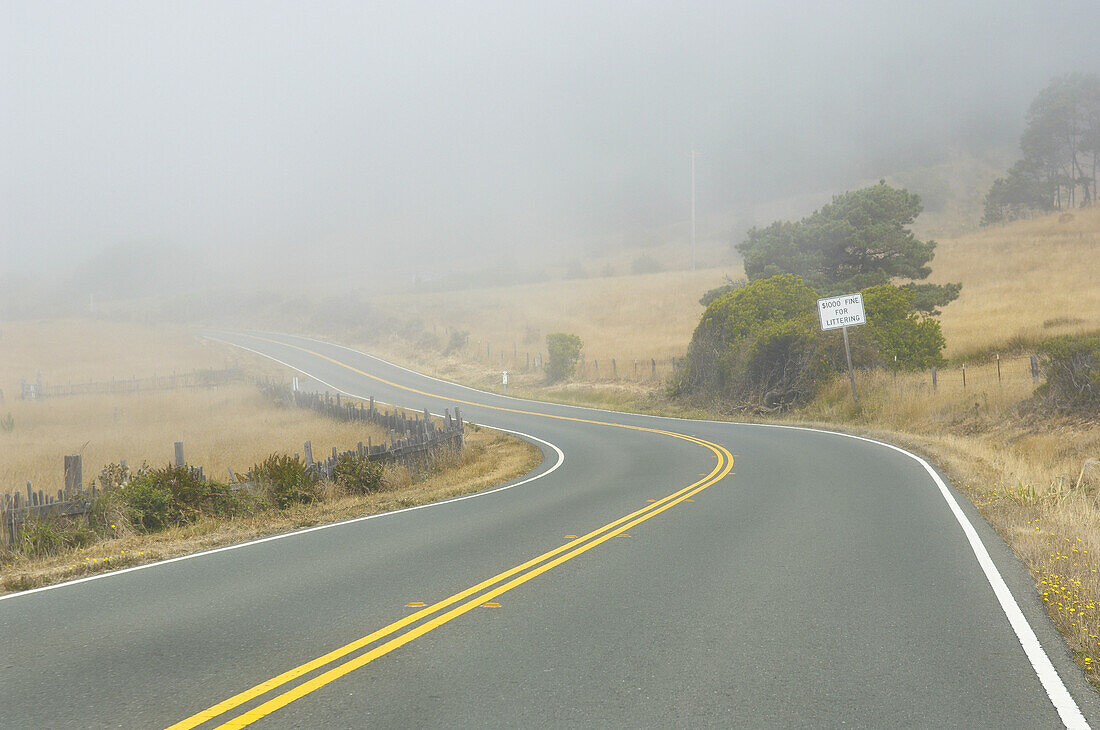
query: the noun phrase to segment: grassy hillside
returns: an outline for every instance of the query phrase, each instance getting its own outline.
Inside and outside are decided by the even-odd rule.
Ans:
[[[941,319],[950,357],[960,359],[996,348],[1025,349],[1044,337],[1100,329],[1100,208],[1053,215],[982,230],[976,233],[940,242],[932,266],[931,282],[963,281],[961,297],[945,309]]]
[[[426,332],[445,344],[451,330],[467,331],[471,337],[466,360],[483,363],[487,370],[514,369],[525,362],[524,353],[543,350],[546,334],[557,330],[579,335],[585,343],[586,361],[617,359],[622,377],[631,379],[634,359],[665,361],[683,354],[704,308],[697,302],[704,291],[723,283],[724,277],[743,278],[739,264],[690,272],[674,271],[636,276],[614,276],[452,292],[396,296],[374,303],[382,310],[399,317],[419,319]],[[996,350],[1019,354],[1045,336],[1100,329],[1100,211],[1075,211],[1066,222],[1057,214],[939,241],[929,282],[963,282],[961,298],[944,309],[941,319],[950,358],[961,359]],[[513,345],[520,358],[512,360]]]

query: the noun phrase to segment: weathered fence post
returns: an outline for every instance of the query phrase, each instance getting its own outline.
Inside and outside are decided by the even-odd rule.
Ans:
[[[996,363],[997,371],[998,383],[1002,383],[1001,366],[1001,359],[999,353],[996,356]]]
[[[304,453],[307,466],[313,466],[314,462],[312,452],[312,446],[310,441],[306,441],[304,444]]]
[[[931,372],[933,392],[937,391],[937,371],[934,365]]]
[[[1034,382],[1038,382],[1039,376],[1039,364],[1037,355],[1030,355],[1031,374]]]
[[[178,440],[174,445],[174,450],[175,466],[180,467],[184,466],[185,462],[184,451],[184,443]]]
[[[613,378],[617,378],[617,366],[616,359],[612,357],[612,372]]]
[[[964,391],[966,388],[966,370],[965,365],[964,363],[961,367],[962,375],[962,384]]]
[[[74,455],[66,455],[64,458],[64,490],[66,494],[72,494],[81,490],[82,484],[82,457],[79,453]]]
[[[656,377],[656,364],[655,359],[651,358],[651,373],[653,377]]]

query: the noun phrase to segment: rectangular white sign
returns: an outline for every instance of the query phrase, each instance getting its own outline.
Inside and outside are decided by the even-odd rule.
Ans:
[[[834,297],[819,299],[818,304],[822,329],[827,330],[867,323],[864,310],[861,292]]]

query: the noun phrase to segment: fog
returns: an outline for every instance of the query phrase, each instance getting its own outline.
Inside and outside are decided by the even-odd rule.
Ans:
[[[682,235],[690,209],[690,150],[697,148],[697,207],[711,237],[731,238],[753,221],[755,206],[802,195],[838,192],[866,180],[959,154],[1012,154],[1029,101],[1055,74],[1100,70],[1100,7],[1092,0],[1039,1],[750,3],[606,2],[519,3],[9,2],[0,7],[0,240],[3,276],[22,274],[61,281],[148,248],[191,274],[174,283],[251,280],[259,276],[331,277],[335,280],[431,277],[499,262],[539,261],[639,237]]]

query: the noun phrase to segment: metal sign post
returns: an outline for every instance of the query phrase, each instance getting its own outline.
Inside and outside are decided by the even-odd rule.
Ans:
[[[854,374],[850,350],[847,325],[842,328],[846,357],[852,392],[854,402],[857,408],[859,407],[854,378]]]
[[[846,358],[854,403],[858,407],[858,397],[856,391],[848,334],[848,327],[866,323],[866,318],[862,298],[862,293],[858,293],[826,298],[818,299],[819,314],[823,330],[842,329]]]

